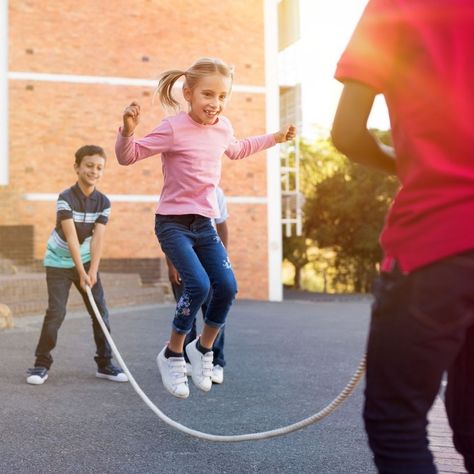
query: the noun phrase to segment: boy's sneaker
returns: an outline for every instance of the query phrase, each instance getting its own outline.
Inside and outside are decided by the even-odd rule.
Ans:
[[[202,354],[196,347],[197,339],[187,345],[185,350],[192,366],[192,379],[195,385],[200,389],[207,392],[211,389],[212,383],[213,355],[212,351],[207,352],[206,354]]]
[[[48,378],[48,369],[43,367],[33,367],[35,368],[30,368],[26,371],[28,375],[26,381],[28,384],[39,385],[43,384]]]
[[[221,384],[223,383],[224,375],[224,368],[219,365],[214,365],[213,367],[211,379],[213,383],[217,384]]]
[[[192,367],[190,363],[188,361],[186,364],[186,374],[187,376],[191,376],[192,374]]]
[[[157,363],[165,388],[175,397],[184,399],[189,396],[189,389],[186,374],[186,365],[184,357],[175,357],[165,358],[164,354],[167,346],[166,345],[157,357]]]
[[[121,368],[115,366],[111,364],[103,367],[99,367],[96,373],[96,377],[116,382],[128,382],[128,378]]]

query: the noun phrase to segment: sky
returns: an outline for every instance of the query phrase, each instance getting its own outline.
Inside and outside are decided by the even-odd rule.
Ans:
[[[367,3],[367,0],[300,0],[301,39],[297,55],[301,55],[298,61],[299,74],[302,85],[303,114],[305,122],[324,130],[329,130],[334,116],[342,86],[333,77],[338,59],[346,46],[355,27]],[[369,126],[381,129],[390,129],[386,106],[382,96],[377,96],[369,121]]]

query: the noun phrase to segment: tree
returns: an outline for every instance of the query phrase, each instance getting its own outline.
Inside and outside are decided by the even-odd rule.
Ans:
[[[333,146],[330,138],[322,138],[311,144],[299,142],[300,157],[300,188],[305,197],[304,218],[304,237],[283,237],[284,258],[295,267],[295,287],[301,288],[301,271],[308,263],[312,263],[314,268],[325,268],[324,281],[324,289],[363,292],[369,291],[381,257],[381,250],[378,243],[378,237],[393,196],[399,184],[397,179],[352,163]],[[373,131],[377,137],[386,144],[390,144],[390,132]],[[325,252],[315,251],[316,246]]]
[[[352,163],[345,160],[332,175],[327,177],[316,185],[313,195],[307,199],[305,209],[305,234],[314,240],[319,248],[332,248],[336,251],[335,265],[337,270],[335,278],[336,283],[341,283],[357,292],[370,292],[370,287],[377,270],[377,265],[381,258],[381,250],[377,240],[383,225],[384,219],[398,184],[397,179]]]
[[[314,190],[316,185],[339,168],[337,167],[345,162],[345,158],[335,150],[328,138],[323,138],[311,145],[301,140],[298,144],[301,158],[300,163],[300,190],[306,198],[314,194]],[[294,285],[295,289],[301,289],[302,285],[302,270],[311,260],[307,250],[311,247],[314,247],[314,243],[305,236],[297,236],[293,235],[288,238],[283,232],[283,258],[292,264],[295,270]],[[291,150],[288,157],[290,166],[294,166],[294,150]],[[292,188],[295,183],[291,183]]]
[[[294,282],[294,286],[297,290],[302,288],[301,281],[301,271],[306,264],[310,262],[308,254],[308,248],[309,246],[307,240],[304,236],[300,236],[292,235],[290,238],[283,234],[283,258],[288,260],[293,265],[295,270]]]

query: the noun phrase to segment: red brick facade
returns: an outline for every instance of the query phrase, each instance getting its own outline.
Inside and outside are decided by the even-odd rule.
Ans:
[[[264,0],[225,0],[218,2],[198,0],[138,0],[134,2],[85,0],[81,2],[41,0],[9,0],[9,7],[9,123],[9,166],[10,178],[8,186],[0,186],[0,225],[34,225],[34,256],[42,259],[47,238],[54,223],[55,202],[46,200],[24,199],[24,194],[39,193],[56,194],[74,182],[73,155],[76,149],[87,142],[103,146],[108,156],[107,168],[98,189],[109,195],[121,195],[121,201],[112,202],[112,215],[106,238],[105,259],[156,258],[162,254],[153,232],[155,202],[122,202],[126,195],[158,195],[162,184],[160,157],[150,158],[131,167],[121,167],[116,162],[113,150],[116,130],[121,121],[122,110],[132,99],[141,102],[143,118],[136,135],[142,135],[151,129],[163,116],[158,100],[151,104],[153,89],[147,86],[119,85],[112,83],[84,83],[84,76],[154,80],[163,69],[186,68],[200,56],[217,56],[236,67],[235,89],[226,114],[231,120],[237,136],[265,133],[265,73]],[[233,162],[224,158],[222,187],[231,200],[229,204],[230,253],[239,283],[239,297],[268,299],[267,204],[256,202],[241,204],[238,197],[267,197],[265,152],[243,161]],[[65,75],[65,80],[43,80],[32,73]],[[248,92],[238,91],[241,85],[256,87]],[[27,73],[26,79],[12,76],[16,72]]]

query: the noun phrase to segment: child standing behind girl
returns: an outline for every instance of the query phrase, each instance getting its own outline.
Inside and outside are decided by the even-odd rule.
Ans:
[[[140,106],[134,101],[123,112],[123,126],[119,130],[116,142],[116,155],[120,164],[128,165],[157,154],[161,154],[164,182],[155,218],[155,231],[162,250],[176,268],[184,285],[183,293],[177,304],[169,342],[157,356],[157,362],[165,388],[176,397],[185,399],[189,396],[183,347],[186,334],[190,332],[193,321],[212,287],[212,296],[205,315],[202,335],[187,345],[185,349],[192,366],[192,380],[197,387],[207,392],[212,388],[213,343],[225,321],[237,291],[236,280],[225,248],[222,244],[211,221],[218,213],[215,190],[220,180],[222,154],[232,159],[241,159],[279,143],[293,139],[296,133],[295,127],[289,124],[277,133],[236,140],[230,121],[221,115],[229,97],[233,79],[233,69],[217,58],[200,58],[187,71],[171,70],[162,74],[157,90],[162,106],[179,111],[179,104],[172,96],[173,85],[183,75],[184,79],[182,91],[189,108],[188,112],[180,112],[163,120],[152,132],[141,139],[133,139],[133,133],[140,120]]]

